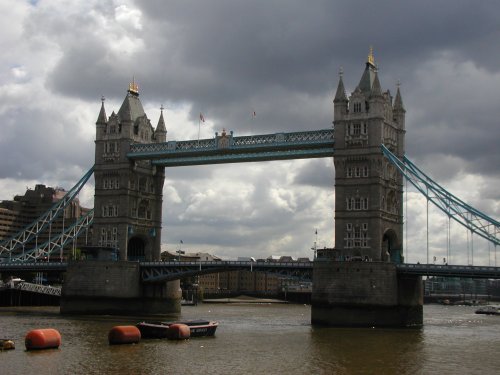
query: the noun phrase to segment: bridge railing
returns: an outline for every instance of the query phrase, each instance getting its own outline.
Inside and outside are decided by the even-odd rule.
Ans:
[[[221,148],[225,150],[245,150],[259,148],[279,147],[283,148],[301,145],[305,146],[318,144],[333,143],[333,129],[325,129],[321,130],[286,133],[279,133],[233,137],[231,133],[229,137],[229,143],[223,147],[219,147],[217,138],[209,139],[181,141],[171,141],[163,143],[143,144],[132,144],[130,150],[127,156],[132,159],[136,159],[173,154],[179,154],[197,152],[216,151]]]
[[[239,270],[262,271],[280,274],[282,277],[311,279],[312,262],[263,262],[241,261],[203,261],[193,262],[172,261],[168,262],[140,262],[142,280],[145,282],[158,282],[172,280],[191,276],[212,273]]]
[[[477,278],[489,278],[496,279],[500,278],[500,267],[484,266],[456,265],[446,265],[424,264],[403,264],[405,263],[396,265],[397,270],[402,273],[419,275],[423,276],[427,275],[432,276],[458,277]]]
[[[45,285],[36,284],[25,282],[19,282],[15,287],[15,289],[37,293],[38,293],[57,296],[61,296],[61,287],[56,287]]]

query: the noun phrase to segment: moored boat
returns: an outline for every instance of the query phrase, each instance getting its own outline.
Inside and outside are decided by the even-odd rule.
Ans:
[[[166,338],[168,333],[168,325],[163,324],[160,322],[147,322],[143,321],[136,324],[136,328],[137,327],[141,333],[141,338]]]
[[[497,306],[488,305],[486,306],[481,307],[475,311],[476,314],[495,315],[500,315],[500,308]]]
[[[15,349],[15,345],[13,340],[11,339],[0,339],[0,350],[11,350]]]
[[[163,323],[169,325],[171,324],[178,323],[187,325],[190,329],[190,333],[191,337],[214,336],[219,323],[215,321],[191,320],[193,321],[175,322],[169,323],[167,322]]]
[[[190,321],[168,322],[140,322],[135,325],[140,329],[142,339],[143,338],[167,338],[169,326],[175,324],[182,324],[188,326],[190,330],[190,337],[214,336],[219,323],[215,321],[195,320]]]

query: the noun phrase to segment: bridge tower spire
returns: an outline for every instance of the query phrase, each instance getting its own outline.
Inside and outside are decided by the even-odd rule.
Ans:
[[[131,161],[125,156],[133,143],[159,143],[165,141],[166,133],[162,114],[156,132],[145,113],[139,97],[139,88],[134,79],[117,114],[113,112],[107,120],[103,103],[96,124],[95,157],[95,185],[94,218],[92,244],[96,246],[113,247],[119,249],[121,260],[160,260],[162,205],[162,192],[164,181],[164,167],[151,166],[150,161]]]
[[[382,92],[372,48],[370,50],[364,71],[358,85],[348,98],[341,94],[344,86],[341,75],[334,103],[334,133],[335,143],[334,158],[336,175],[335,180],[335,246],[343,259],[355,257],[377,261],[386,261],[401,262],[403,251],[403,183],[402,178],[384,157],[380,149],[380,144],[384,144],[399,156],[404,155],[404,125],[405,111],[403,107],[399,86],[394,106],[389,90]]]

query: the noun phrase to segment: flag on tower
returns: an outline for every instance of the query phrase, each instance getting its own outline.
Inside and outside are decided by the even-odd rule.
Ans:
[[[205,119],[202,113],[200,113],[199,117],[201,122],[203,122],[204,124],[205,120]]]

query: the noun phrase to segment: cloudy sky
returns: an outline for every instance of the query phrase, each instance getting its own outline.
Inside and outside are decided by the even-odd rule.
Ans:
[[[133,76],[140,87],[140,98],[152,123],[156,125],[162,104],[169,140],[197,139],[199,112],[207,119],[200,129],[202,138],[210,138],[221,129],[233,130],[236,136],[329,128],[333,119],[333,97],[337,85],[339,68],[343,66],[346,91],[352,92],[360,80],[370,45],[373,49],[382,87],[394,93],[399,79],[407,116],[407,156],[454,194],[498,220],[500,216],[500,133],[498,108],[500,104],[500,3],[496,1],[383,1],[286,0],[244,1],[89,0],[81,1],[43,0],[3,0],[0,4],[2,19],[0,70],[0,199],[9,199],[38,183],[69,188],[93,165],[95,125],[103,94],[108,115],[119,108]],[[207,251],[223,257],[285,255],[311,257],[316,228],[318,247],[334,245],[334,170],[331,158],[167,169],[164,192],[162,239],[166,248],[174,252],[182,239],[184,251]],[[426,200],[410,190],[407,197],[407,261],[426,261]],[[468,243],[466,232],[452,223],[452,262],[465,263],[474,256],[474,264],[495,263],[495,250],[477,238]],[[430,256],[441,261],[446,254],[447,218],[430,208]],[[88,186],[79,197],[86,206],[93,206],[93,186]]]

